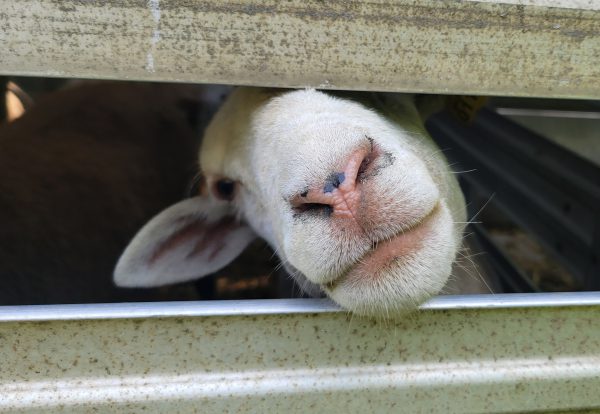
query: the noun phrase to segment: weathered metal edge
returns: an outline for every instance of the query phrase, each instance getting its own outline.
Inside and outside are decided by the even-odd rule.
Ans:
[[[34,0],[23,2],[0,1],[0,43],[6,45],[0,65],[0,73],[24,75],[237,84],[282,87],[316,87],[334,89],[548,97],[597,98],[600,90],[596,81],[600,75],[600,8],[594,1],[534,0],[437,2],[433,0],[415,2],[404,0],[353,3],[353,7],[342,1],[321,2],[258,0],[244,2],[186,1],[70,1]]]
[[[600,407],[600,351],[599,307],[570,306],[488,310],[484,309],[416,312],[409,317],[385,322],[352,317],[339,313],[249,316],[223,316],[188,318],[84,320],[0,324],[0,412],[14,413],[73,412],[183,413],[262,412],[416,412],[464,413],[503,412],[542,412]]]
[[[261,300],[188,301],[176,302],[129,303],[75,304],[47,305],[0,306],[0,322],[50,321],[55,320],[125,319],[183,317],[194,317],[291,314],[345,312],[328,299],[265,299]],[[588,306],[600,306],[600,292],[566,292],[564,293],[472,295],[440,296],[433,298],[421,306],[420,310],[485,309],[545,307]]]

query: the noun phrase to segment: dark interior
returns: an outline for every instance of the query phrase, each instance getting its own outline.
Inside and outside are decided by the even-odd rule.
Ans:
[[[279,265],[273,251],[262,241],[255,242],[233,264],[197,282],[156,289],[118,289],[112,285],[112,271],[119,256],[133,235],[157,212],[197,191],[193,183],[197,170],[197,153],[203,130],[230,89],[224,86],[65,80],[61,79],[2,77],[0,86],[22,102],[26,114],[9,123],[9,101],[3,98],[0,108],[0,279],[0,305],[271,298],[303,296]],[[600,103],[596,101],[491,98],[466,100],[430,117],[426,126],[460,176],[472,223],[466,233],[473,247],[468,256],[478,260],[480,272],[492,272],[498,279],[501,292],[539,292],[596,290],[600,289],[600,135]]]

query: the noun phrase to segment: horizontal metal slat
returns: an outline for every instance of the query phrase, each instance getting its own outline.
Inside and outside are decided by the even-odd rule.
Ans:
[[[179,317],[234,316],[250,316],[296,314],[345,313],[338,306],[328,299],[265,299],[261,300],[232,300],[124,303],[43,305],[0,306],[0,322],[21,322],[67,320],[120,319],[137,319]],[[552,293],[461,295],[436,296],[420,306],[421,310],[506,309],[511,308],[583,306],[600,306],[600,292],[556,292]]]
[[[416,2],[408,0],[366,2],[292,0],[287,2],[253,0],[244,2],[132,0],[116,1],[0,0],[0,42],[3,46],[0,73],[24,75],[183,81],[215,83],[367,90],[414,91],[469,94],[593,98],[600,96],[600,5],[593,1],[542,0],[518,1],[463,1],[443,2],[432,0]]]
[[[398,321],[370,321],[341,313],[183,317],[160,318],[0,323],[0,412],[116,412],[304,412],[311,410],[322,412],[468,412],[517,412],[577,409],[600,407],[600,308],[596,306],[511,309],[422,310]]]

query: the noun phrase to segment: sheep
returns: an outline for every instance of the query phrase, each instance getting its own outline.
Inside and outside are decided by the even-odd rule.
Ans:
[[[119,256],[139,227],[164,208],[186,197],[187,187],[197,168],[196,158],[203,119],[210,110],[210,104],[203,101],[203,88],[186,85],[144,84],[121,82],[80,82],[43,97],[19,118],[0,126],[0,214],[0,305],[102,302],[195,298],[193,289],[170,290],[164,294],[155,290],[129,290],[116,288],[112,281],[113,270]]]
[[[402,314],[454,284],[461,291],[483,292],[486,287],[458,276],[451,281],[452,268],[460,248],[466,221],[465,202],[456,179],[442,153],[427,134],[412,95],[334,94],[310,89],[293,91],[240,87],[231,94],[208,126],[199,153],[202,179],[196,196],[175,204],[159,214],[141,229],[121,256],[114,271],[114,281],[120,287],[149,287],[191,280],[211,273],[229,263],[257,236],[265,239],[277,254],[283,266],[304,291],[316,296],[324,294],[342,307],[356,314],[374,317],[390,317]]]

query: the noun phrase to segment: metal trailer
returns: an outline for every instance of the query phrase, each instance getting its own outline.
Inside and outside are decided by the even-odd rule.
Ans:
[[[398,321],[371,321],[347,315],[325,300],[297,299],[292,300],[29,306],[0,308],[0,412],[342,412],[537,412],[590,411],[600,408],[600,293],[595,292],[437,297],[422,306],[421,310]],[[179,0],[163,1],[0,0],[0,74],[260,85],[271,86],[537,97],[598,99],[600,95],[600,2],[592,0],[379,1],[375,2],[261,1],[227,2]],[[596,220],[594,228],[575,229],[564,221],[556,231],[589,243],[588,230],[597,238],[600,231]],[[599,275],[579,257],[573,266],[592,287]]]

